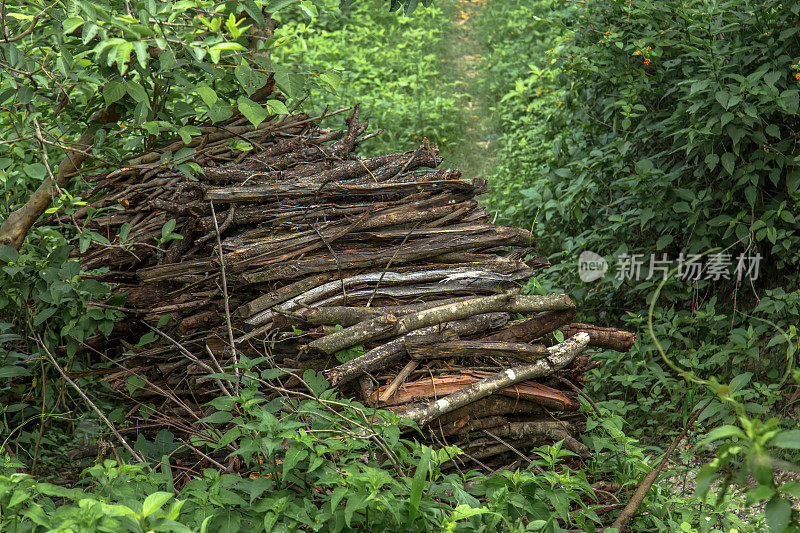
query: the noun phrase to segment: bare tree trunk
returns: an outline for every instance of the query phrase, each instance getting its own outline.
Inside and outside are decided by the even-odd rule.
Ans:
[[[58,189],[66,185],[69,176],[76,171],[88,156],[92,148],[95,134],[95,130],[88,128],[72,147],[75,151],[68,149],[67,154],[60,164],[55,174],[55,185],[50,177],[46,178],[28,200],[26,204],[10,214],[0,227],[0,246],[8,246],[19,250],[31,227],[42,214],[46,211]],[[119,119],[119,115],[113,104],[97,112],[90,120],[90,124],[95,123],[105,124]]]

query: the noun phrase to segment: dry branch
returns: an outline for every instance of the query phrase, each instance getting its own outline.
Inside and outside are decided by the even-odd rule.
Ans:
[[[446,397],[421,407],[412,408],[400,413],[401,416],[411,419],[421,426],[425,425],[441,415],[491,394],[495,391],[526,380],[546,376],[564,367],[589,344],[589,335],[581,332],[573,337],[551,348],[551,356],[531,364],[513,368],[477,382]]]
[[[445,331],[461,336],[473,335],[490,329],[500,327],[508,321],[508,315],[504,313],[490,313],[482,315],[477,315],[463,320],[419,329],[385,343],[348,362],[328,370],[325,374],[333,386],[338,386],[364,374],[385,367],[401,358],[405,355],[405,345],[408,340],[418,336],[423,336]]]
[[[573,323],[559,328],[564,334],[565,338],[570,337],[580,332],[585,332],[589,334],[590,340],[589,346],[605,349],[626,352],[634,345],[637,336],[633,333],[614,328],[601,327],[588,324]]]
[[[430,359],[440,359],[454,357],[475,357],[498,356],[532,362],[551,355],[546,346],[521,343],[456,340],[447,342],[421,345],[407,344],[406,349],[409,355],[415,360]]]
[[[484,338],[483,340],[489,341],[529,342],[557,329],[563,325],[568,323],[575,318],[577,312],[573,309],[566,310],[547,311],[532,318],[511,325],[505,330]]]
[[[494,296],[482,297],[424,310],[403,316],[399,320],[393,313],[360,323],[310,343],[308,348],[328,354],[375,339],[385,337],[401,335],[414,330],[441,323],[461,319],[480,314],[495,312],[516,312],[523,313],[557,309],[567,309],[575,306],[566,295],[529,296],[501,294]]]

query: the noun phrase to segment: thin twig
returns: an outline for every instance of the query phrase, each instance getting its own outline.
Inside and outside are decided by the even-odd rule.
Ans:
[[[202,367],[211,374],[217,373],[215,372],[217,371],[193,354],[179,342],[158,328],[151,325],[144,321],[142,321],[143,324],[152,330],[168,340],[180,350],[188,359]],[[232,396],[232,395],[218,378],[214,378],[223,393],[227,396]]]
[[[61,375],[70,385],[96,413],[131,455],[134,458],[138,461],[144,463],[144,459],[132,448],[111,422],[104,414],[73,380],[66,373],[49,350],[42,339],[38,336],[34,339],[45,352],[51,362]],[[146,467],[151,470],[149,466]]]
[[[530,464],[532,464],[532,460],[527,456],[518,450],[513,446],[501,438],[495,435],[489,431],[484,429],[482,432],[489,436],[508,448],[518,456],[526,461]]]
[[[230,309],[224,258],[218,223],[213,202],[211,200],[210,205],[216,233],[216,237],[220,262],[225,315],[230,345],[234,363],[234,369],[237,380],[235,390],[238,395],[240,376],[237,353],[235,345],[233,330],[231,319]]]
[[[595,402],[582,390],[573,383],[565,378],[559,376],[558,378],[560,382],[566,385],[575,392],[587,400],[587,401],[593,409],[598,418],[599,419],[603,418]]]

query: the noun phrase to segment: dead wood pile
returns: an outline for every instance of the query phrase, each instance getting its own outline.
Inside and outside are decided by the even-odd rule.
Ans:
[[[589,452],[576,438],[584,426],[578,399],[587,371],[597,365],[581,352],[587,346],[625,351],[633,344],[633,334],[574,322],[577,310],[567,295],[527,296],[522,286],[548,262],[532,255],[533,235],[522,229],[493,224],[475,198],[488,189],[484,179],[463,179],[457,170],[439,168],[437,149],[424,142],[414,152],[400,152],[362,159],[352,152],[369,135],[356,107],[328,114],[350,112],[343,130],[322,129],[319,118],[298,114],[267,120],[255,129],[240,117],[205,129],[187,145],[179,139],[130,161],[130,166],[92,177],[92,194],[102,198],[76,215],[76,221],[109,240],[110,245],[94,242],[81,255],[86,269],[107,268],[98,278],[115,283],[115,293],[126,296],[115,308],[127,314],[97,352],[118,354],[109,382],[121,392],[131,374],[147,384],[132,393],[134,401],[155,404],[158,419],[192,410],[202,416],[204,402],[226,391],[226,385],[208,374],[230,367],[235,358],[267,356],[264,366],[322,371],[332,385],[370,406],[391,409],[417,421],[433,444],[460,444],[468,458],[482,464],[506,465],[533,445],[564,440],[565,446],[583,456]],[[203,169],[190,179],[182,172],[190,162]],[[300,379],[281,380],[282,389],[300,389]],[[154,333],[157,339],[141,346],[140,337]]]

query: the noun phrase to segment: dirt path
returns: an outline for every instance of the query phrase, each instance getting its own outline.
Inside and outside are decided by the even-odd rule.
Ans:
[[[484,90],[481,83],[480,65],[485,52],[484,46],[481,41],[476,21],[487,0],[453,0],[450,21],[452,32],[444,51],[448,74],[459,83],[462,94],[462,118],[463,130],[460,142],[443,149],[446,165],[459,167],[469,177],[482,177],[491,169],[494,135],[494,122],[491,109],[484,97]]]

